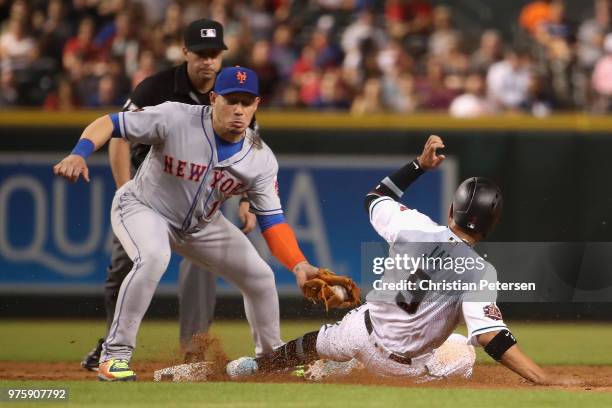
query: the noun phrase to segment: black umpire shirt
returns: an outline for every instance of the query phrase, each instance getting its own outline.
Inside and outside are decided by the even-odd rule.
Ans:
[[[209,92],[203,93],[199,92],[192,84],[188,76],[187,69],[187,64],[186,62],[181,65],[165,70],[144,79],[133,91],[123,107],[123,111],[130,110],[134,110],[148,106],[154,106],[168,101],[179,102],[194,105],[210,105]],[[144,160],[150,149],[150,145],[131,143],[131,163],[134,169],[138,169]]]

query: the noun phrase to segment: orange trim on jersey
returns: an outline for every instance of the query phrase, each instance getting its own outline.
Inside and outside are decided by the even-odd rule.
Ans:
[[[267,229],[262,233],[272,254],[287,268],[292,271],[297,264],[307,260],[300,249],[294,233],[291,227],[286,223],[279,223]]]

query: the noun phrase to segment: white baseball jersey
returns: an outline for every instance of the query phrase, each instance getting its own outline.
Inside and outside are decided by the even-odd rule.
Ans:
[[[373,290],[367,296],[374,331],[373,336],[391,351],[413,357],[427,353],[443,344],[463,317],[467,325],[469,338],[472,344],[477,345],[474,336],[488,332],[501,330],[507,328],[495,303],[497,293],[493,291],[482,292],[459,289],[445,294],[441,291],[405,291]],[[425,215],[415,210],[410,209],[388,197],[382,197],[373,201],[369,208],[370,220],[374,228],[390,245],[389,257],[408,252],[410,256],[417,257],[443,250],[444,256],[453,259],[470,257],[475,259],[479,256],[472,248],[465,244],[448,227],[438,225]],[[459,277],[463,283],[486,281],[492,282],[496,280],[496,271],[491,264],[483,260],[483,268],[466,271]],[[455,271],[445,271],[423,268],[424,272],[429,276],[436,276],[435,281],[440,282],[445,280],[452,281],[458,278]],[[386,268],[382,281],[399,282],[399,276],[396,270]]]
[[[253,213],[260,215],[270,215],[283,213],[277,191],[277,178],[278,164],[271,149],[261,140],[256,141],[252,129],[247,129],[241,151],[222,161],[218,160],[215,138],[212,123],[212,108],[208,106],[191,105],[175,102],[166,103],[136,111],[119,112],[117,121],[121,136],[131,142],[150,144],[152,148],[135,176],[132,188],[139,200],[156,211],[169,221],[172,226],[183,231],[201,228],[218,216],[220,206],[227,198],[247,192]]]

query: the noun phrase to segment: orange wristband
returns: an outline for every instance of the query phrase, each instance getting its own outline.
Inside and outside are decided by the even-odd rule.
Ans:
[[[306,261],[306,259],[300,249],[294,233],[291,227],[286,223],[279,223],[265,230],[262,235],[263,235],[272,254],[288,269],[292,271],[295,266],[301,262]]]

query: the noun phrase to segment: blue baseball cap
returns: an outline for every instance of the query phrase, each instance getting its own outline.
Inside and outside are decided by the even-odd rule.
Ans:
[[[253,70],[244,67],[236,66],[222,69],[217,76],[214,88],[215,94],[224,95],[231,93],[238,92],[248,93],[259,97],[258,76]]]

